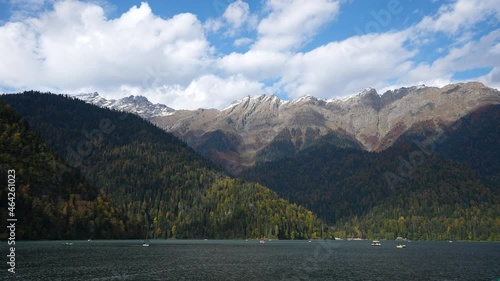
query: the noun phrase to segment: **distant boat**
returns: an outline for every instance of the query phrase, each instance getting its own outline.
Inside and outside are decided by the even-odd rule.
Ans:
[[[370,245],[373,246],[381,246],[381,244],[379,240],[373,240],[372,244]]]
[[[454,242],[450,240],[449,243],[450,243]]]
[[[406,248],[406,245],[402,244],[398,244],[397,243],[396,248],[401,249]]]
[[[71,242],[67,242],[65,243],[64,244],[64,245],[69,246],[70,246],[74,244]]]
[[[261,244],[265,244],[266,242],[266,241],[262,239],[258,242]]]
[[[142,246],[147,247],[149,246],[149,241],[148,236],[149,232],[149,228],[148,227],[147,232],[146,239],[144,241],[142,245]]]

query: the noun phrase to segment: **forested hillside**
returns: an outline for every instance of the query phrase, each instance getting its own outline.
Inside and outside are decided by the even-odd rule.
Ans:
[[[495,158],[499,150],[499,107],[488,107],[475,112],[452,125],[448,131],[432,133],[430,129],[418,125],[392,147],[382,152],[372,153],[343,149],[330,145],[317,146],[303,151],[294,158],[263,164],[247,171],[243,177],[249,180],[255,180],[269,187],[291,201],[308,207],[329,223],[334,224],[337,237],[361,237],[394,239],[399,236],[413,239],[500,240],[500,199],[498,177],[500,157]]]
[[[135,115],[100,108],[70,97],[45,93],[28,92],[21,94],[0,96],[26,119],[31,126],[40,132],[47,145],[64,158],[70,166],[80,171],[84,179],[108,196],[122,215],[109,222],[113,228],[117,227],[123,231],[116,237],[140,238],[145,236],[147,229],[154,238],[244,238],[248,237],[291,238],[312,238],[320,235],[329,236],[328,230],[312,212],[279,198],[277,194],[260,185],[232,179],[217,170],[178,139]],[[74,186],[69,186],[67,193],[74,194]]]
[[[1,170],[0,179],[1,183],[7,183],[7,170],[14,170],[16,196],[14,200],[15,206],[12,210],[18,220],[16,232],[19,239],[87,239],[91,237],[115,238],[122,238],[125,234],[122,228],[116,222],[122,219],[121,215],[105,195],[99,192],[95,186],[88,184],[77,170],[71,168],[46,145],[40,135],[30,129],[27,121],[14,112],[13,108],[0,100],[0,162]],[[3,187],[0,191],[0,200],[4,210],[3,214],[7,214],[7,196],[8,190]]]

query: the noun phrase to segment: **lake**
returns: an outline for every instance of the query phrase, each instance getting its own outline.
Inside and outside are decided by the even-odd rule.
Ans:
[[[0,275],[0,280],[49,280],[199,280],[207,281],[214,280],[257,280],[400,280],[409,281],[428,280],[484,280],[497,281],[500,276],[500,243],[458,242],[405,242],[407,249],[396,249],[396,241],[381,241],[382,247],[370,247],[371,241],[271,241],[260,245],[258,240],[241,241],[237,240],[152,240],[149,247],[142,247],[142,241],[134,240],[102,240],[98,241],[72,241],[74,245],[68,246],[62,244],[66,241],[16,242],[16,274],[8,273],[6,265],[6,243],[3,241],[3,271]]]

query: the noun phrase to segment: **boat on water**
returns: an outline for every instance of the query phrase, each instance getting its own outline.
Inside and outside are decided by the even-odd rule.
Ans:
[[[143,242],[142,246],[144,247],[148,247],[149,245],[149,240],[146,236],[146,238]]]
[[[258,242],[261,244],[265,244],[266,242],[266,241],[262,239]]]
[[[148,247],[150,244],[149,245],[149,240],[146,235],[146,238],[143,242],[142,246],[144,247]]]
[[[146,232],[147,232],[146,238],[143,243],[142,246],[144,247],[148,247],[149,245],[149,238],[148,240],[149,232],[149,227]]]
[[[406,248],[406,245],[402,244],[398,244],[397,243],[396,248],[401,249]]]
[[[67,246],[71,246],[74,244],[71,242],[67,242],[63,244]]]
[[[370,245],[373,246],[381,246],[381,244],[379,240],[373,240],[372,244]]]

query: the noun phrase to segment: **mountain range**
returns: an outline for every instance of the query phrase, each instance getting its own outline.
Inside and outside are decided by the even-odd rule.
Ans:
[[[371,88],[348,98],[327,100],[306,96],[288,102],[273,95],[249,96],[234,102],[224,109],[173,110],[164,105],[153,104],[143,97],[132,96],[118,100],[107,100],[95,94],[72,97],[34,92],[0,96],[7,105],[0,107],[3,118],[0,128],[0,164],[21,171],[22,202],[35,210],[30,218],[37,227],[22,230],[26,237],[34,239],[47,236],[54,238],[94,235],[105,238],[139,238],[150,232],[155,238],[228,238],[265,237],[285,239],[352,237],[395,239],[400,236],[415,240],[500,240],[500,92],[476,82],[447,85],[443,88],[419,86],[392,90],[380,95]],[[40,207],[44,200],[50,202],[45,208]],[[37,191],[30,196],[30,187]],[[51,181],[43,180],[46,174]]]
[[[155,105],[146,101],[144,97],[129,97],[116,101],[107,101],[96,94],[78,97],[88,102],[138,114],[177,136],[203,155],[232,173],[237,174],[257,163],[272,161],[293,156],[302,149],[324,142],[333,143],[340,147],[348,147],[366,151],[381,151],[389,147],[412,126],[419,123],[425,123],[435,129],[443,129],[467,114],[486,105],[500,104],[500,92],[477,82],[450,84],[442,88],[419,86],[391,90],[380,95],[373,89],[368,89],[347,98],[326,100],[308,96],[289,101],[285,101],[274,95],[248,96],[233,103],[224,109],[172,110],[165,106]],[[166,109],[162,111],[157,108]]]
[[[98,107],[71,97],[31,91],[22,93],[0,96],[0,163],[3,172],[13,168],[18,176],[16,180],[18,214],[22,219],[17,238],[22,239],[142,238],[149,234],[149,238],[217,238],[221,239],[240,238],[272,238],[289,239],[332,238],[328,228],[309,210],[280,198],[276,193],[261,185],[229,177],[177,138],[136,115]],[[2,208],[6,208],[7,192],[1,191]],[[7,182],[6,174],[2,173],[1,179]]]

